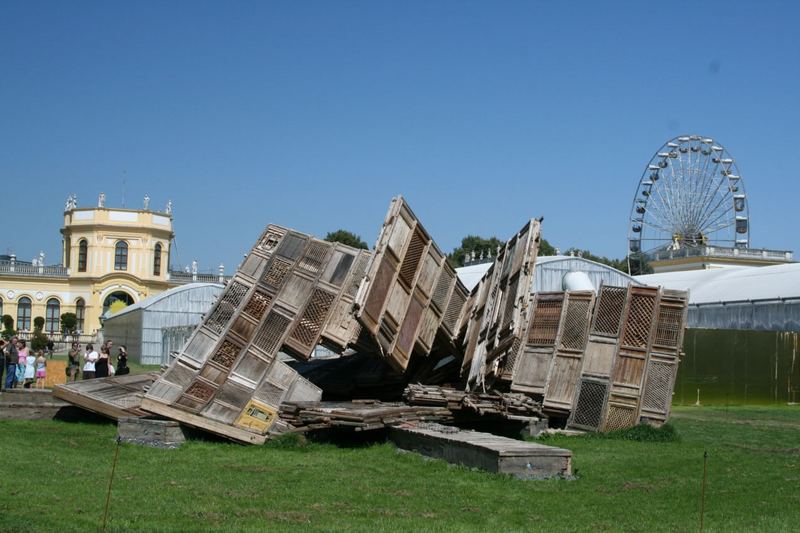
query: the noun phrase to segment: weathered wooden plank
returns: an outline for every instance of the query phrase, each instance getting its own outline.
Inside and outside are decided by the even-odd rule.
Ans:
[[[406,425],[390,428],[390,438],[400,448],[420,453],[427,456],[442,459],[452,463],[480,469],[495,473],[509,474],[522,479],[541,479],[553,477],[565,477],[571,475],[571,451],[564,449],[528,442],[518,441],[504,437],[435,424]]]
[[[160,377],[160,373],[156,372],[143,374],[119,376],[72,382],[56,386],[53,390],[53,396],[72,404],[115,420],[122,418],[141,416],[145,415],[140,406],[145,389]]]

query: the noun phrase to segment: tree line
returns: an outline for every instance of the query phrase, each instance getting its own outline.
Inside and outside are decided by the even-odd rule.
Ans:
[[[467,235],[461,241],[461,245],[447,255],[449,263],[455,268],[461,267],[470,262],[473,255],[478,260],[482,259],[485,261],[496,255],[498,249],[506,243],[495,236],[486,238],[475,235]],[[630,271],[628,264],[628,256],[618,259],[597,255],[588,250],[573,247],[566,250],[562,255],[572,255],[603,264],[632,275],[647,274],[654,272],[648,263],[638,260],[634,262],[634,272]],[[346,230],[340,229],[336,231],[328,233],[324,240],[331,242],[340,242],[356,248],[369,249],[367,243],[362,240],[360,236]],[[551,256],[556,255],[557,249],[543,237],[539,245],[538,256]]]

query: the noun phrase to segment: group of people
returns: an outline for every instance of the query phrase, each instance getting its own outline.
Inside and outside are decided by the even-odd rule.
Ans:
[[[35,382],[35,387],[44,389],[45,385],[47,361],[44,352],[40,350],[33,354],[25,341],[15,336],[8,341],[0,339],[0,363],[0,384],[9,390],[16,387],[31,388]],[[130,370],[127,364],[127,350],[124,345],[119,348],[115,367],[112,361],[111,352],[113,344],[112,340],[107,340],[101,345],[99,353],[94,350],[93,344],[87,344],[85,350],[81,350],[79,343],[73,342],[67,355],[68,359],[66,370],[67,381],[75,381],[79,379],[89,379],[128,374]],[[7,373],[3,381],[3,369]]]
[[[29,389],[35,383],[36,388],[44,388],[45,382],[47,361],[42,350],[37,351],[34,355],[24,340],[13,337],[8,342],[0,338],[0,354],[2,354],[3,366],[6,372],[5,387],[7,389],[19,386]],[[0,369],[0,383],[2,383],[2,369]]]
[[[119,347],[116,368],[112,363],[111,353],[113,342],[109,339],[101,345],[99,355],[91,343],[86,345],[85,350],[81,351],[79,343],[74,342],[68,353],[68,362],[66,370],[68,381],[75,381],[79,379],[82,371],[82,379],[89,379],[128,374],[130,370],[127,364],[127,350],[124,345]]]

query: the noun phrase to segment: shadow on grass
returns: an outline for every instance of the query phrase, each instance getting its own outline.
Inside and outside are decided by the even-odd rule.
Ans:
[[[54,420],[72,423],[85,423],[101,425],[116,425],[116,421],[88,410],[86,410],[76,406],[66,406],[59,409],[53,417]]]
[[[680,442],[681,438],[674,426],[670,423],[666,423],[660,427],[655,427],[645,424],[640,424],[629,428],[606,432],[592,432],[570,437],[572,438],[606,440],[625,440],[641,442]],[[555,437],[563,437],[563,435],[545,433],[539,436],[536,440],[548,440]]]

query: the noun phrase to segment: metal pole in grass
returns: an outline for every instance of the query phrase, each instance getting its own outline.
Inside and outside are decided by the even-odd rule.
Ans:
[[[121,440],[119,436],[116,439],[116,448],[109,481],[108,489],[103,518],[102,531],[106,531],[107,519],[114,476],[115,470],[117,464]]]
[[[702,533],[704,529],[704,518],[705,498],[707,478],[707,468],[708,452],[704,451],[703,460],[704,458],[703,477],[702,484],[701,497],[700,520],[700,532]]]

